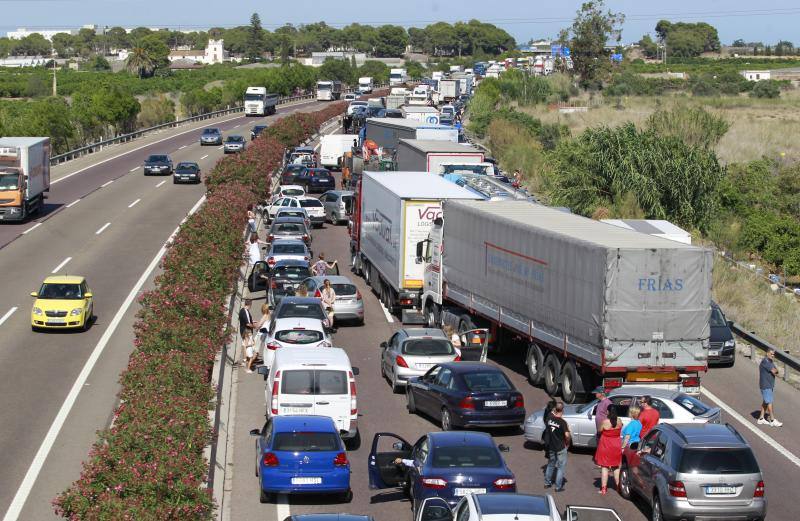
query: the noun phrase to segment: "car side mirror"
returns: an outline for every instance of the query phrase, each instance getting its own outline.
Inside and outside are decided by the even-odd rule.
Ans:
[[[727,320],[727,324],[729,328],[732,328],[733,326],[733,321],[731,320]]]
[[[30,293],[30,296],[33,297],[38,297],[38,292],[34,291]]]
[[[260,436],[261,434],[261,433],[260,429],[251,429],[249,432],[250,436]]]
[[[269,367],[267,366],[262,365],[257,367],[257,373],[262,375],[266,377],[268,375],[269,371]]]
[[[360,373],[360,369],[357,367],[353,367],[351,368],[354,376],[358,376]]]
[[[85,298],[91,298],[93,297],[93,293],[92,292],[88,292],[86,293],[85,294]]]
[[[499,443],[498,448],[500,451],[505,453],[510,452],[510,448],[506,445],[504,444],[500,444]]]
[[[380,347],[384,349],[388,348],[388,343],[384,341],[380,343]],[[34,293],[36,292],[32,293],[32,297],[33,296],[37,295]]]

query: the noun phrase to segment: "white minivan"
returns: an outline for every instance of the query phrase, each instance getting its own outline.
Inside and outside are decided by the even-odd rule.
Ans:
[[[267,406],[267,418],[282,415],[319,415],[332,417],[343,439],[352,450],[360,445],[358,426],[357,392],[354,376],[359,374],[358,368],[353,368],[345,351],[340,348],[325,348],[293,347],[289,349],[280,349],[276,351],[274,360],[270,368],[259,367],[259,373],[264,374],[266,378],[265,394]]]

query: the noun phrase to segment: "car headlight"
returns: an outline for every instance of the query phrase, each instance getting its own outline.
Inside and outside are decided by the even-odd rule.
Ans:
[[[83,312],[83,308],[76,308],[71,311],[70,315],[77,316],[75,315],[79,315]]]
[[[735,341],[734,339],[730,339],[724,343],[724,347],[735,347]]]
[[[43,314],[42,309],[37,307],[33,307],[33,314],[36,315],[41,315]]]

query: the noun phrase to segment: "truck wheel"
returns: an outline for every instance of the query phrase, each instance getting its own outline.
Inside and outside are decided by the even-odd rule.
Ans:
[[[544,367],[544,383],[545,391],[551,396],[557,395],[559,388],[560,369],[561,365],[556,355],[551,353],[546,356]]]
[[[571,360],[567,360],[561,370],[562,375],[561,386],[562,396],[565,402],[570,403],[574,403],[578,395],[576,388],[579,383],[579,377],[577,369],[574,362]]]
[[[426,327],[431,328],[437,328],[441,326],[441,313],[439,309],[437,304],[431,302],[427,305],[426,318]]]
[[[371,277],[371,268],[368,262],[364,261],[362,266],[363,274],[364,279],[367,285],[368,286],[374,290],[374,288],[372,288]]]
[[[541,385],[544,375],[544,357],[541,348],[535,343],[531,343],[528,348],[526,364],[528,369],[528,377],[531,384],[536,386]]]

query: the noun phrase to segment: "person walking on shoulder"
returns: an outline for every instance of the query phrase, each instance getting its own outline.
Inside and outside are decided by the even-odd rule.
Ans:
[[[642,427],[640,434],[640,438],[644,438],[654,426],[658,424],[660,420],[660,414],[658,410],[652,407],[652,398],[649,396],[643,396],[640,400],[640,404],[642,409],[639,417]]]
[[[759,386],[762,398],[760,414],[757,423],[779,427],[784,424],[777,420],[774,415],[773,403],[774,399],[775,376],[779,373],[774,363],[775,353],[775,349],[769,349],[765,357],[759,365]]]
[[[600,436],[595,456],[595,461],[601,468],[601,488],[599,493],[603,495],[607,494],[607,487],[609,472],[613,471],[616,487],[619,489],[620,468],[622,455],[622,447],[621,438],[622,422],[618,419],[615,407],[611,407],[606,418],[601,425]]]
[[[554,470],[556,474],[555,479],[556,492],[564,491],[565,471],[567,460],[567,453],[571,440],[571,435],[568,424],[562,419],[564,407],[563,402],[558,402],[552,410],[548,418],[546,419],[544,440],[546,449],[548,452],[548,463],[545,470],[544,483],[544,488],[549,488],[553,485],[552,476]]]

